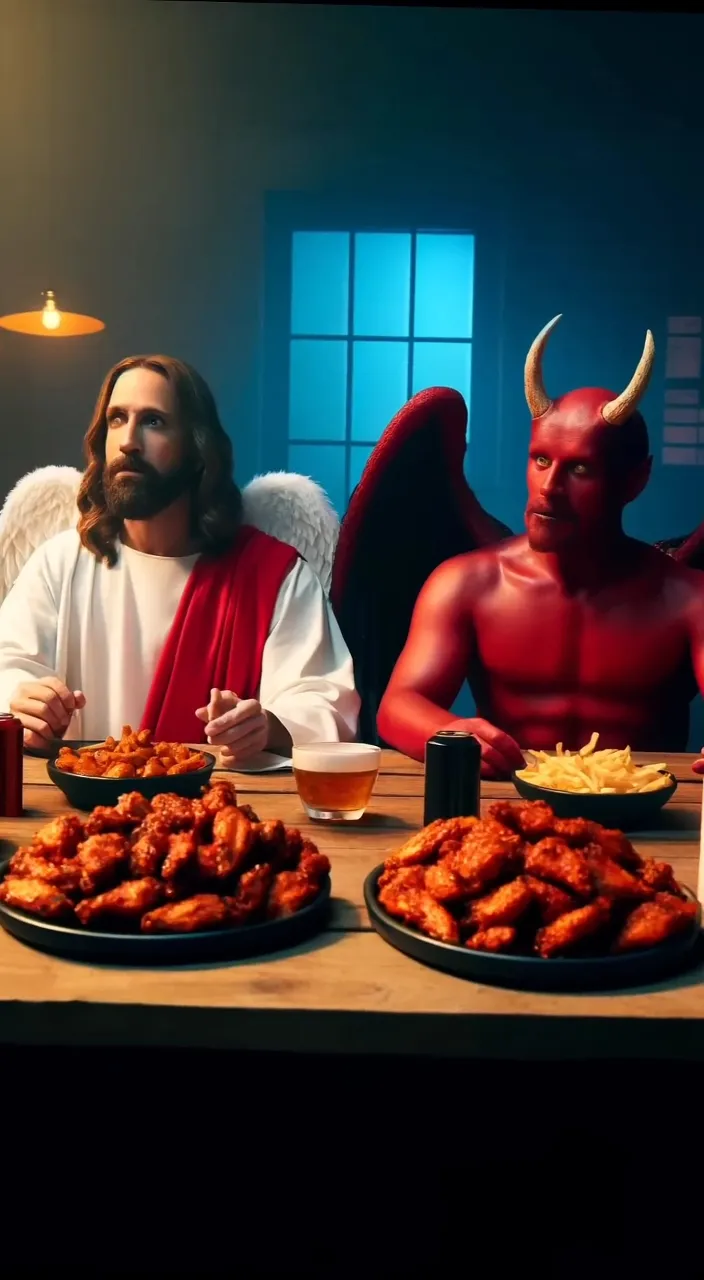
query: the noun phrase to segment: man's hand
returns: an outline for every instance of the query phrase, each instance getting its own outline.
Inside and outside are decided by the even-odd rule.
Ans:
[[[207,725],[205,730],[209,745],[220,748],[220,763],[223,768],[233,768],[239,763],[259,753],[267,748],[269,737],[269,719],[256,699],[241,700],[233,692],[212,690],[210,706],[198,708],[195,715]],[[216,711],[214,718],[209,717]]]
[[[10,702],[10,711],[23,723],[25,747],[42,750],[53,739],[64,735],[71,719],[73,712],[85,706],[85,695],[80,691],[71,691],[57,676],[49,676],[40,681],[23,683],[16,688]]]
[[[514,770],[525,767],[525,760],[519,746],[510,736],[480,717],[454,721],[450,727],[455,730],[470,733],[479,741],[482,756],[481,769],[481,776],[486,779],[504,779],[509,777]]]

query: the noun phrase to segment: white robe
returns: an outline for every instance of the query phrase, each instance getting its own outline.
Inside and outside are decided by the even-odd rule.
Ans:
[[[124,724],[139,726],[158,660],[197,555],[178,558],[150,556],[118,544],[118,564],[108,569],[81,545],[75,529],[53,536],[32,554],[0,608],[0,711],[7,711],[16,685],[52,674],[86,695],[86,707],[74,715],[66,736],[94,740],[118,734]],[[318,578],[305,561],[299,559],[281,585],[263,655],[259,701],[288,729],[294,744],[316,741],[355,740],[359,708],[351,658]],[[201,726],[193,708],[193,740],[199,741]]]

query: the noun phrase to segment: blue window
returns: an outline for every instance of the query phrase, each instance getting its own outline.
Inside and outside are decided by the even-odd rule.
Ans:
[[[432,385],[446,385],[460,391],[470,408],[475,241],[471,234],[413,231],[360,232],[300,230],[292,234],[288,409],[288,467],[313,477],[325,490],[341,516],[375,445],[387,425],[411,395]]]

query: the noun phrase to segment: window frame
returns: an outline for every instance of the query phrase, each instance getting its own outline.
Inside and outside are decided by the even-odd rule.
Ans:
[[[400,194],[369,199],[345,191],[332,196],[298,192],[270,192],[265,195],[261,407],[259,463],[262,470],[288,470],[288,430],[291,329],[292,237],[296,231],[397,232],[434,232],[469,234],[474,237],[474,292],[471,346],[472,358],[470,415],[476,431],[470,431],[467,467],[473,487],[493,487],[498,483],[501,448],[500,402],[501,336],[505,290],[504,237],[501,230],[502,220],[496,208],[485,208],[482,217],[471,201],[452,196]],[[365,442],[347,440],[334,442],[345,447],[345,476],[349,477],[351,445]],[[347,335],[349,361],[356,339],[350,328]],[[418,339],[418,341],[462,343],[461,339]],[[414,342],[412,316],[408,338],[387,340]],[[409,380],[413,362],[409,360]],[[352,393],[348,378],[348,398]]]

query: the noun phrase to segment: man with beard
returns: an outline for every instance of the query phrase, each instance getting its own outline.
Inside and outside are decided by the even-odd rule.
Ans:
[[[106,377],[85,442],[87,465],[78,494],[79,525],[48,540],[32,554],[0,609],[0,710],[13,712],[24,724],[26,746],[39,749],[71,727],[71,738],[98,739],[118,733],[124,723],[151,729],[160,741],[206,741],[222,748],[222,762],[231,765],[266,749],[288,755],[293,742],[355,738],[359,705],[351,660],[318,578],[293,548],[243,523],[241,496],[233,478],[232,448],[207,385],[191,367],[168,357],[136,357],[122,361]]]
[[[558,742],[577,750],[598,730],[601,746],[668,753],[687,749],[690,700],[704,688],[704,591],[700,575],[623,532],[622,510],[642,493],[652,471],[646,425],[637,408],[653,367],[654,345],[651,333],[632,381],[621,395],[597,388],[582,389],[550,401],[541,377],[543,352],[555,319],[537,337],[526,360],[525,389],[532,420],[527,476],[526,535],[444,562],[428,579],[419,596],[407,640],[380,706],[377,726],[385,742],[420,760],[427,740],[440,729],[467,730],[480,740],[484,776],[503,777],[524,763],[520,747],[553,750]],[[449,710],[467,678],[477,705],[477,718],[458,719]]]

